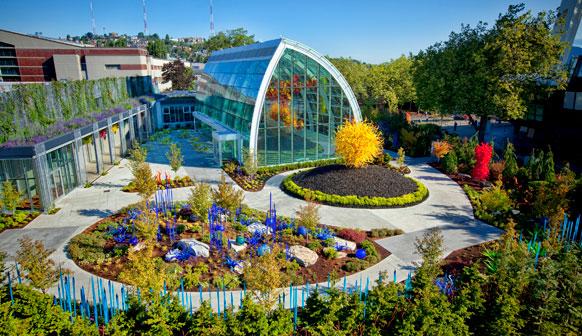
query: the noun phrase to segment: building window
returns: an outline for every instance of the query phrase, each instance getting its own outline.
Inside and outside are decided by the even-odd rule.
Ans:
[[[173,105],[164,107],[163,112],[163,122],[166,123],[189,122],[193,121],[192,113],[194,110],[193,106],[187,105]]]
[[[120,64],[106,64],[105,67],[108,70],[121,70],[121,68]]]

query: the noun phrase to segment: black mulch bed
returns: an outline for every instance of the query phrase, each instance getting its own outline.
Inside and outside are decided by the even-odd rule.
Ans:
[[[365,196],[372,197],[382,197],[386,198],[395,197],[415,192],[418,188],[415,182],[392,170],[378,165],[373,165],[357,169],[351,169],[341,165],[327,165],[296,174],[292,179],[298,186],[312,190],[317,190],[327,194],[333,194],[342,196],[355,195],[361,197]]]

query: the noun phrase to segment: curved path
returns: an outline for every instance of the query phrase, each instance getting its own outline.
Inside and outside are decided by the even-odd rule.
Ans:
[[[400,228],[406,233],[377,241],[393,254],[366,270],[347,277],[348,286],[363,282],[368,276],[372,282],[381,271],[395,272],[398,281],[404,280],[420,257],[414,253],[414,240],[432,227],[440,227],[444,237],[445,256],[454,250],[477,244],[497,238],[502,231],[474,219],[471,205],[463,190],[453,181],[421,160],[407,160],[413,176],[426,185],[430,193],[429,198],[422,203],[408,208],[386,209],[363,209],[343,208],[321,205],[320,212],[322,223],[340,227],[358,228],[368,230],[374,228]],[[82,286],[89,288],[92,275],[81,269],[66,256],[64,249],[69,239],[100,219],[106,217],[124,207],[139,200],[137,195],[121,192],[121,187],[129,182],[132,177],[123,159],[121,165],[113,168],[107,175],[99,178],[92,188],[78,188],[56,203],[61,209],[57,214],[40,216],[23,229],[7,230],[0,234],[0,248],[9,255],[8,260],[13,260],[13,255],[18,248],[17,239],[25,235],[44,241],[46,246],[56,250],[51,257],[74,273],[78,289]],[[283,178],[292,172],[289,172],[272,177],[261,192],[245,192],[245,203],[254,208],[267,210],[271,193],[279,214],[293,216],[298,207],[305,204],[305,201],[291,197],[280,190],[279,185]],[[217,168],[183,167],[178,173],[183,176],[187,174],[194,178],[216,185],[220,179],[221,170]],[[185,200],[188,195],[188,188],[175,189],[174,196],[175,200]],[[168,165],[153,162],[152,171],[170,171]],[[211,298],[215,307],[217,301],[215,294],[203,293],[204,299]],[[196,298],[193,303],[194,308],[198,305],[198,293],[192,293]],[[120,283],[112,282],[117,290],[121,287]],[[238,299],[239,291],[233,291],[234,297]],[[56,293],[56,287],[50,291]]]

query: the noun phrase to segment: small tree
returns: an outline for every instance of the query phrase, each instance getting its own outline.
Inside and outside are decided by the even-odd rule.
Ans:
[[[155,192],[157,187],[157,183],[154,178],[149,164],[145,163],[140,163],[136,168],[134,172],[134,181],[135,187],[138,193],[144,201],[148,198]]]
[[[196,182],[190,190],[190,195],[188,199],[188,204],[189,204],[193,214],[197,216],[200,220],[206,223],[208,222],[208,211],[212,204],[212,189],[210,185],[206,183],[200,182]]]
[[[5,270],[6,272],[5,261],[6,255],[4,252],[0,251],[0,283],[4,283],[5,277]]]
[[[31,286],[42,291],[43,293],[54,284],[56,283],[59,277],[59,272],[54,261],[48,257],[54,252],[54,250],[46,249],[42,241],[32,240],[27,236],[26,236],[18,240],[20,246],[16,256],[16,261],[21,267],[24,273],[24,275],[30,282]]]
[[[141,146],[137,140],[132,141],[132,147],[129,151],[129,167],[135,177],[135,171],[139,165],[146,162],[147,154],[148,153],[147,148]]]
[[[400,166],[403,166],[405,162],[405,151],[403,147],[400,147],[397,152],[398,155],[397,162]]]
[[[232,184],[226,182],[226,178],[223,172],[221,176],[221,181],[217,189],[212,191],[212,197],[214,202],[219,206],[229,210],[233,212],[240,206],[244,198],[244,192],[241,190],[236,190]]]
[[[517,158],[515,153],[513,144],[508,141],[505,149],[504,156],[505,166],[503,170],[503,177],[507,180],[513,179],[513,177],[517,174],[518,170]]]
[[[171,167],[174,172],[176,173],[182,165],[183,161],[183,156],[182,156],[180,147],[174,143],[173,142],[170,146],[170,150],[166,154],[166,156],[169,161]]]
[[[142,212],[137,217],[133,222],[133,224],[136,230],[136,236],[140,239],[144,241],[148,245],[153,245],[156,241],[159,224],[157,217],[154,212],[147,209]]]
[[[362,122],[349,121],[341,125],[336,132],[336,152],[344,161],[346,165],[351,168],[361,168],[374,161],[374,159],[382,154],[383,139],[381,133],[375,124],[366,121]]]
[[[4,181],[2,185],[1,202],[4,207],[9,211],[14,212],[17,206],[19,205],[22,195],[17,189],[11,181]]]
[[[449,153],[444,156],[441,162],[443,170],[447,173],[449,174],[453,174],[458,172],[458,160],[455,151],[450,151]]]
[[[543,179],[548,182],[554,182],[556,178],[554,161],[553,157],[553,153],[550,148],[550,150],[545,154],[545,159],[543,163]]]
[[[259,303],[269,308],[273,307],[277,301],[281,288],[285,288],[288,283],[288,278],[286,273],[281,270],[281,265],[286,262],[284,257],[280,258],[279,248],[275,245],[271,252],[259,257],[252,258],[249,266],[244,268],[243,278],[248,288]]]
[[[258,170],[258,165],[253,151],[245,149],[243,153],[244,153],[244,163],[243,168],[245,173],[252,178],[254,177]]]
[[[434,285],[434,281],[441,271],[440,267],[442,262],[441,259],[444,249],[443,248],[444,239],[439,228],[434,228],[426,231],[422,237],[416,239],[415,244],[416,252],[422,256],[422,264],[418,267],[415,275],[416,285],[425,286]]]
[[[318,213],[319,207],[316,203],[308,201],[307,205],[300,206],[296,213],[296,221],[298,226],[303,226],[310,230],[314,230],[320,222],[320,217]]]

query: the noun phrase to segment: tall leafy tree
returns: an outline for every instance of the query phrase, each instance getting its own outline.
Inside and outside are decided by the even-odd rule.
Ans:
[[[155,39],[148,41],[147,48],[148,54],[156,58],[161,58],[165,59],[167,56],[168,50],[165,43],[162,40],[158,39]]]
[[[237,29],[222,31],[211,37],[201,44],[196,46],[193,51],[198,54],[198,61],[205,62],[210,54],[214,51],[223,49],[251,44],[256,42],[254,35],[250,35],[246,29],[242,28],[237,28]]]
[[[164,64],[162,68],[162,73],[163,83],[172,82],[172,90],[188,90],[192,88],[194,81],[193,71],[190,67],[186,67],[181,60],[176,60],[169,63]]]
[[[389,111],[397,111],[398,107],[407,102],[414,102],[416,99],[416,94],[411,72],[412,62],[411,58],[404,56],[379,65],[371,67],[369,75],[367,78],[369,91],[378,104],[387,104]]]
[[[560,57],[564,48],[558,36],[552,33],[552,27],[557,18],[553,12],[541,12],[536,15],[524,10],[524,4],[510,6],[507,12],[499,16],[495,24],[489,28],[483,22],[474,27],[464,25],[460,32],[451,33],[448,40],[431,46],[417,55],[414,64],[414,80],[417,90],[419,103],[422,107],[446,114],[462,112],[480,116],[480,139],[483,140],[488,119],[492,116],[508,119],[522,118],[533,101],[562,86],[565,79],[565,73],[560,66]]]

